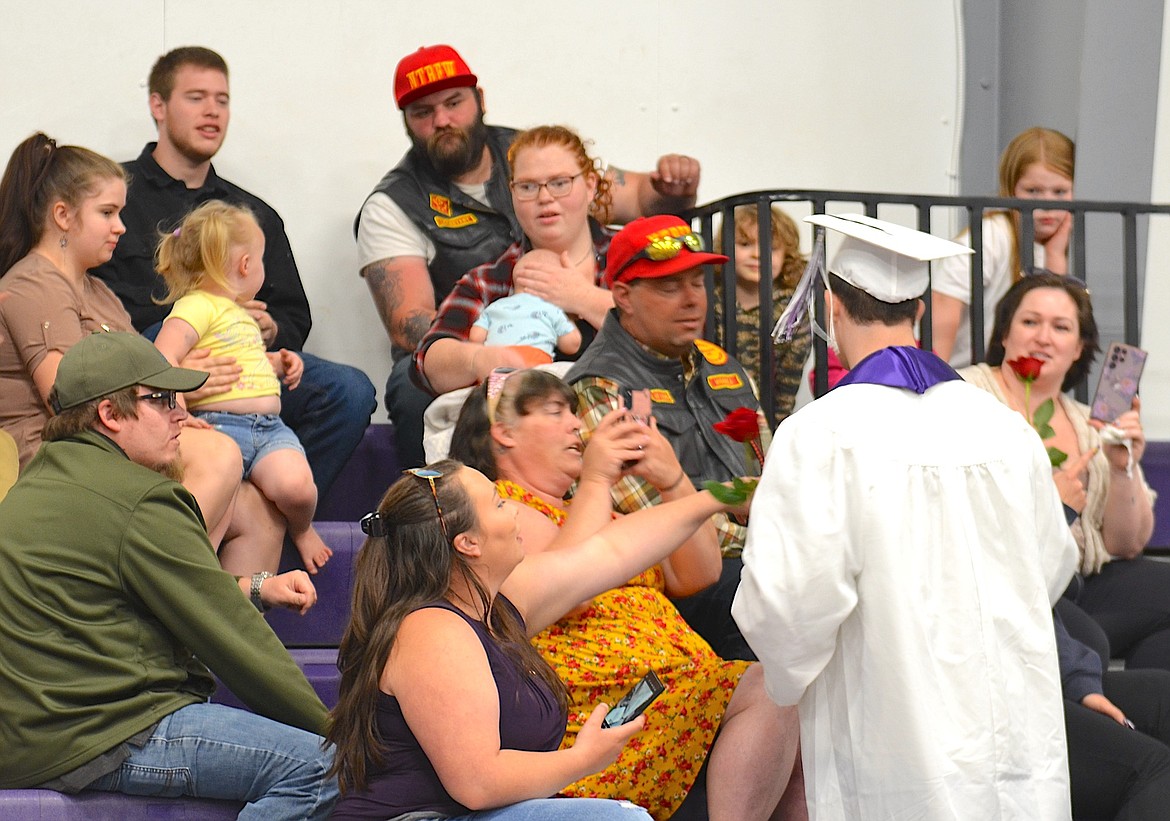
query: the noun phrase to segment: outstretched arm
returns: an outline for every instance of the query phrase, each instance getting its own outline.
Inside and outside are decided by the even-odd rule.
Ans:
[[[696,201],[700,175],[700,165],[697,159],[678,154],[668,154],[660,157],[654,171],[647,173],[631,172],[616,168],[608,168],[606,174],[612,185],[613,207],[612,220],[618,223],[626,223],[641,216],[669,213],[678,213],[693,207]]]
[[[534,635],[561,617],[578,603],[621,584],[634,575],[666,558],[712,515],[727,509],[705,491],[613,520],[597,534],[579,545],[528,557],[514,570],[501,589],[523,612],[530,635]]]

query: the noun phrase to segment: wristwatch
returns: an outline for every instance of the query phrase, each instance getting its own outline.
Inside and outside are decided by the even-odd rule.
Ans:
[[[267,571],[262,571],[252,575],[250,587],[250,599],[259,612],[264,612],[268,609],[263,602],[261,598],[261,588],[263,581],[274,576],[274,574]]]

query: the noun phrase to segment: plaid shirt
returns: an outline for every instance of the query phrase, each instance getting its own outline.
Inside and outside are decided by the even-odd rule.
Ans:
[[[532,246],[526,241],[510,245],[497,260],[475,267],[462,277],[441,304],[430,328],[421,340],[413,355],[413,363],[419,385],[430,392],[436,393],[424,375],[423,365],[427,350],[436,341],[445,337],[467,342],[472,327],[487,305],[512,293],[512,273],[516,263]],[[589,222],[597,263],[596,285],[601,286],[605,268],[605,258],[612,234],[590,217]]]
[[[573,387],[578,397],[578,415],[582,422],[581,436],[587,442],[602,419],[611,411],[622,407],[618,383],[603,377],[586,377],[574,382]],[[615,509],[627,514],[660,503],[661,497],[657,489],[639,477],[625,475],[615,484],[611,491]],[[738,556],[743,548],[747,528],[731,520],[725,513],[715,514],[713,519],[719,538],[721,552],[726,557]],[[765,453],[771,438],[767,424],[761,424],[761,446]],[[696,370],[689,356],[684,362],[684,377],[689,381]],[[757,392],[753,383],[753,392]]]

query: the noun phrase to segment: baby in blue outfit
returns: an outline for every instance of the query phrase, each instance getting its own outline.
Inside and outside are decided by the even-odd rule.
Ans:
[[[581,332],[562,309],[533,294],[519,291],[514,284],[512,294],[488,304],[470,329],[469,342],[505,346],[521,345],[535,347],[545,352],[552,359],[554,348],[567,356],[576,353],[582,342]],[[550,250],[532,250],[522,258],[536,259],[540,255],[547,255],[551,264],[560,265],[559,256]]]

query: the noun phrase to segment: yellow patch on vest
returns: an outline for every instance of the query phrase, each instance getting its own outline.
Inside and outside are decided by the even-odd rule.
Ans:
[[[737,373],[726,373],[724,374],[714,374],[707,377],[707,382],[710,388],[714,390],[743,388],[744,382]]]
[[[458,216],[449,218],[437,216],[434,217],[434,221],[437,227],[441,228],[454,229],[463,228],[478,222],[478,217],[472,213],[466,213]]]
[[[651,400],[656,403],[669,404],[674,404],[675,400],[671,391],[666,389],[651,389],[649,390]]]
[[[724,364],[728,361],[728,354],[721,347],[717,345],[702,339],[697,339],[694,344],[706,361],[716,366]]]
[[[451,203],[448,197],[434,193],[430,193],[429,198],[430,208],[448,217],[452,215]]]

